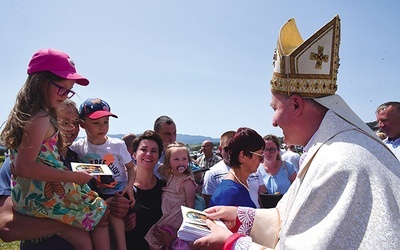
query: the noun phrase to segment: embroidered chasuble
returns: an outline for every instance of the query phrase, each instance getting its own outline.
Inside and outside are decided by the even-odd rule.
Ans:
[[[400,245],[400,163],[381,142],[360,131],[355,127],[331,111],[328,111],[314,136],[298,177],[278,204],[276,209],[257,209],[253,226],[250,233],[254,243],[250,249],[261,249],[256,243],[269,247],[279,249],[374,249],[378,246],[385,249],[398,249]]]

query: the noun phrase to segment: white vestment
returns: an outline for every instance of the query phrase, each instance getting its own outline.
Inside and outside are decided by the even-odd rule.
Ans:
[[[250,232],[253,242],[250,249],[259,249],[260,245],[278,249],[400,249],[400,163],[386,147],[379,140],[375,140],[329,110],[325,116],[319,128],[309,143],[310,147],[297,178],[278,204],[277,209],[256,209],[253,227]]]

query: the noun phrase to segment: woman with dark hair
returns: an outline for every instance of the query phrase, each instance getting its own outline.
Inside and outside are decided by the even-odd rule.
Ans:
[[[217,187],[211,198],[210,206],[221,205],[246,206],[256,208],[256,206],[250,196],[247,180],[250,174],[256,172],[259,165],[263,160],[263,152],[265,145],[264,141],[260,135],[252,129],[243,127],[237,130],[235,134],[230,140],[226,150],[228,152],[230,159],[230,164],[231,168],[225,178]]]
[[[161,202],[162,187],[166,186],[164,181],[158,179],[153,173],[155,167],[161,155],[163,148],[163,143],[161,138],[158,134],[151,130],[147,130],[133,141],[132,146],[133,154],[137,162],[137,172],[134,184],[134,192],[136,203],[135,207],[130,211],[132,214],[127,216],[126,222],[129,221],[130,223],[134,222],[133,225],[126,225],[127,228],[132,229],[125,232],[127,249],[150,249],[144,237],[148,231],[162,216]],[[131,217],[135,217],[134,221]]]

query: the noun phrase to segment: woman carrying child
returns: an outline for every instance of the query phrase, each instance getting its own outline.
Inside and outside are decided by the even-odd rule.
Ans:
[[[163,214],[156,224],[150,229],[145,237],[151,249],[161,249],[164,247],[170,247],[164,245],[154,237],[154,233],[157,228],[163,229],[173,234],[177,231],[182,223],[183,218],[181,212],[181,206],[184,206],[194,208],[195,202],[195,191],[197,186],[191,173],[190,162],[190,155],[186,146],[182,143],[178,142],[173,142],[175,143],[169,144],[165,152],[165,157],[163,165],[160,166],[159,171],[164,176],[167,181],[167,186],[163,188],[162,201],[162,210]],[[177,239],[173,244],[172,249],[189,249],[186,243]]]

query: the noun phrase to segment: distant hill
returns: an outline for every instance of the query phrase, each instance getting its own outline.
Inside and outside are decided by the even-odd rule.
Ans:
[[[200,144],[205,140],[209,140],[213,142],[214,143],[219,143],[220,139],[218,138],[214,138],[198,135],[192,135],[182,134],[178,134],[177,137],[177,141],[182,142],[186,144]]]
[[[210,140],[214,143],[219,143],[219,138],[214,138],[205,136],[197,135],[178,134],[177,135],[177,141],[187,144],[191,145],[196,144],[200,144],[205,140]],[[117,138],[121,138],[125,135],[123,134],[109,134],[110,137]]]

